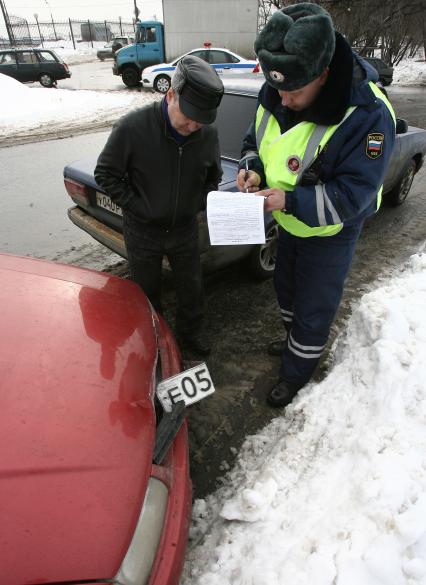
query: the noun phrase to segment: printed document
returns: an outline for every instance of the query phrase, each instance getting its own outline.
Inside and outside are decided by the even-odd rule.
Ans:
[[[207,201],[207,218],[211,245],[226,245],[259,244],[265,243],[264,213],[264,198],[250,193],[213,191],[208,194]]]

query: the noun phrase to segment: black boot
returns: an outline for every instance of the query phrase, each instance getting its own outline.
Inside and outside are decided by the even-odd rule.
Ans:
[[[271,406],[276,407],[283,407],[291,403],[297,392],[301,389],[303,385],[289,383],[284,381],[280,381],[275,385],[269,393],[267,397],[267,401]]]
[[[287,344],[287,340],[285,339],[279,339],[281,340],[276,340],[269,343],[267,349],[267,353],[272,356],[282,356],[282,355]]]

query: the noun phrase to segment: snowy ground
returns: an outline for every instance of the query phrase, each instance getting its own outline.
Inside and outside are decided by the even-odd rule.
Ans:
[[[219,492],[194,503],[192,536],[182,585],[426,585],[426,391],[424,365],[426,350],[426,253],[412,256],[409,266],[375,291],[365,295],[354,311],[345,334],[338,340],[334,365],[324,382],[306,387],[284,413],[257,434],[246,439],[233,470],[229,472]]]
[[[393,84],[395,85],[408,86],[412,85],[426,87],[426,61],[421,61],[414,59],[405,59],[394,69]]]
[[[130,110],[141,106],[155,99],[159,99],[159,95],[135,92],[123,94],[95,91],[71,91],[59,89],[48,89],[40,87],[29,87],[7,76],[0,74],[0,93],[2,97],[2,106],[0,110],[0,139],[41,130],[54,133],[64,128],[85,128],[94,126],[101,123],[114,122],[125,113]]]

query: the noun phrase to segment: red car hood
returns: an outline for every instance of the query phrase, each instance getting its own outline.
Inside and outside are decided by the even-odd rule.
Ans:
[[[113,577],[125,555],[140,512],[150,471],[155,431],[155,416],[152,404],[152,397],[156,358],[156,338],[149,303],[136,285],[128,281],[78,268],[0,254],[0,451],[0,543],[1,581],[16,585]]]

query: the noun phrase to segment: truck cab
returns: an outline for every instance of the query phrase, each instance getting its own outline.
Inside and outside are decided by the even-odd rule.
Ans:
[[[164,28],[162,23],[157,21],[145,21],[137,23],[136,39],[134,44],[124,47],[115,53],[114,60],[113,73],[122,77],[123,83],[128,87],[135,87],[140,83],[142,70],[146,67],[160,63],[165,60],[164,41]]]

